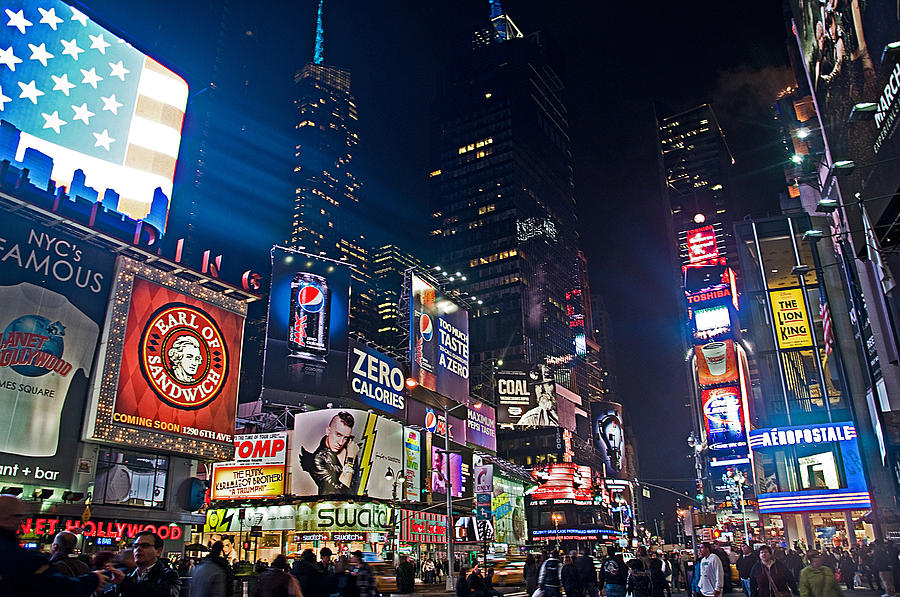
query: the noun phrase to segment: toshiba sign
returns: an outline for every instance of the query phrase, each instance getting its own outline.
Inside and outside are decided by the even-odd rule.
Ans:
[[[285,465],[287,450],[287,431],[269,433],[236,436],[235,447],[236,456],[234,461],[215,464],[213,468],[213,479],[211,495],[212,500],[235,499],[246,499],[276,497],[284,494]]]

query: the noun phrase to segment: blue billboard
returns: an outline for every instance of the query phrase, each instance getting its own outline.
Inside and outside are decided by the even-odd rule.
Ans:
[[[263,374],[263,403],[296,406],[307,402],[308,396],[337,397],[343,395],[347,377],[350,280],[350,268],[344,263],[280,247],[274,247],[271,252],[272,270]]]
[[[410,347],[411,377],[424,387],[441,395],[461,403],[467,403],[469,396],[469,354],[468,313],[440,292],[437,287],[416,274],[411,274],[410,287]]]
[[[349,379],[351,396],[371,407],[380,411],[403,418],[405,413],[405,398],[403,393],[405,386],[405,373],[399,362],[375,349],[351,338],[350,344]]]

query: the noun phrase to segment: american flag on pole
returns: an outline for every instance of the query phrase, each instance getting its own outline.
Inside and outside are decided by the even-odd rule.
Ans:
[[[84,185],[97,190],[101,199],[107,187],[119,193],[118,211],[139,220],[147,217],[157,186],[170,199],[189,87],[183,79],[94,22],[76,8],[57,0],[7,0],[0,8],[0,117],[22,131],[14,155],[19,162],[29,147],[53,158],[51,178],[59,185],[70,186],[75,169],[85,173]],[[166,211],[154,214],[152,223],[164,230]]]
[[[830,313],[830,310],[823,294],[820,293],[820,308],[819,313],[823,326],[824,346],[826,357],[830,355],[832,351],[834,338],[832,328],[832,321]]]

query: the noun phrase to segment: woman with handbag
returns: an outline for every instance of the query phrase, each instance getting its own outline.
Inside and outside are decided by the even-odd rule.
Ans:
[[[770,546],[764,545],[759,548],[759,561],[753,566],[750,576],[750,597],[792,597],[791,586],[795,583],[791,571],[781,562],[774,559]]]
[[[813,552],[809,555],[810,565],[801,570],[799,581],[799,589],[801,597],[844,597],[844,593],[838,583],[833,572],[829,567],[824,565],[824,558],[821,553]]]

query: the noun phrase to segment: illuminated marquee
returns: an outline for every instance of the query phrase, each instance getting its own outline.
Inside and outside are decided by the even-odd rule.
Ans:
[[[809,445],[822,443],[850,441],[858,436],[854,425],[850,423],[838,423],[809,426],[783,428],[757,429],[750,432],[750,447],[755,450],[770,447],[794,445]]]
[[[716,232],[713,226],[710,225],[699,228],[690,230],[686,232],[686,238],[687,256],[689,264],[697,264],[706,263],[717,260],[719,256],[719,252],[716,239]]]

